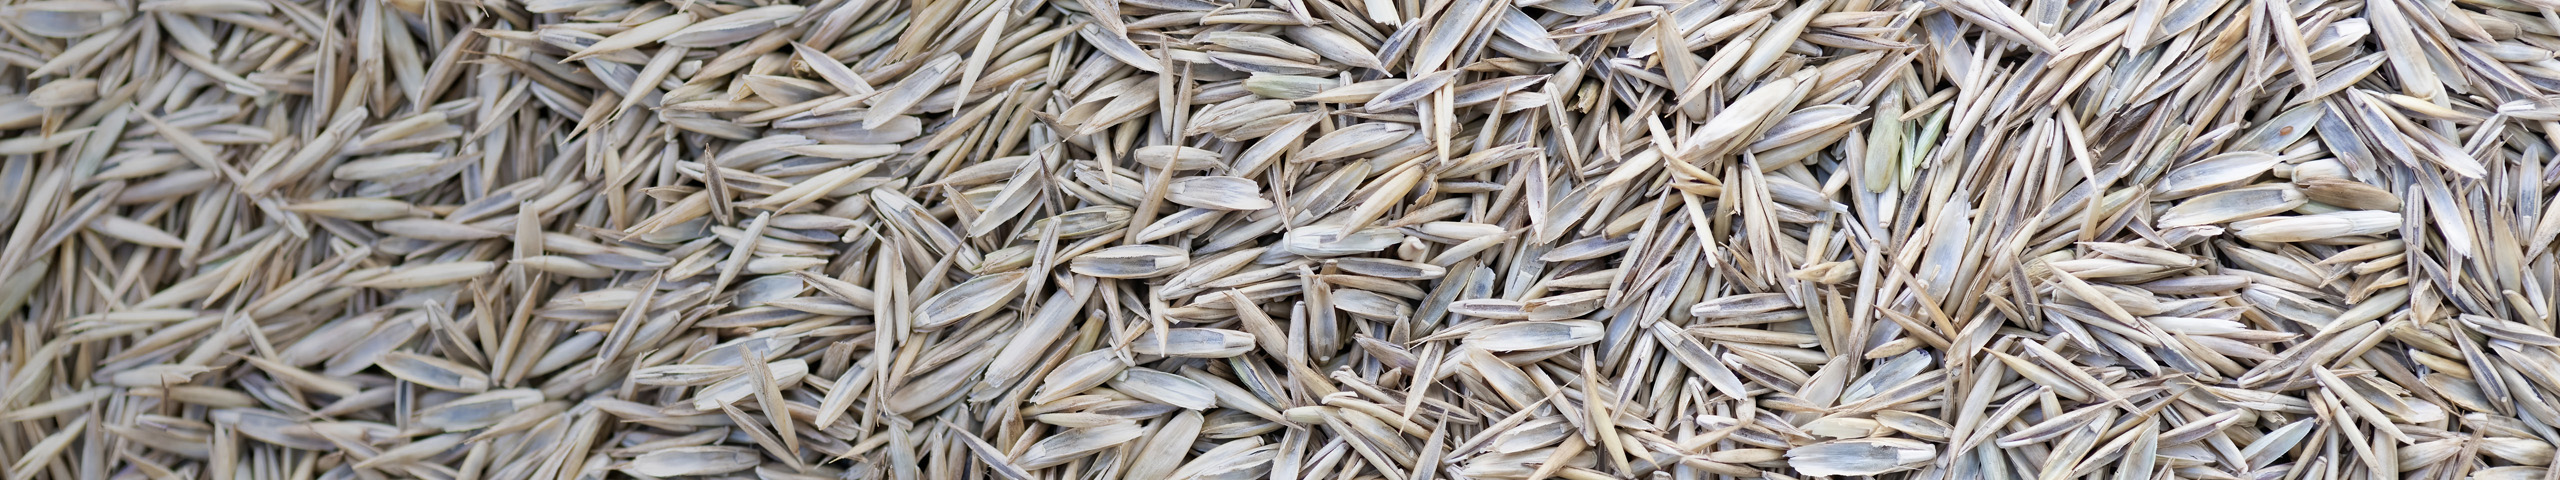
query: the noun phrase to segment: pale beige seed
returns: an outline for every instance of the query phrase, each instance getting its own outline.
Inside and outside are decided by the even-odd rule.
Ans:
[[[1788,110],[1799,93],[1799,79],[1788,77],[1760,85],[1735,100],[1734,104],[1700,127],[1690,138],[1683,142],[1684,146],[1700,155],[1714,155],[1739,146],[1734,144],[1754,132],[1761,130],[1762,123],[1774,112]]]
[[[1200,328],[1183,328],[1142,334],[1128,343],[1131,351],[1138,354],[1198,358],[1220,358],[1233,357],[1247,352],[1256,344],[1255,335],[1241,331]]]
[[[1411,126],[1397,123],[1364,123],[1348,128],[1333,131],[1309,143],[1292,158],[1292,163],[1317,162],[1353,156],[1371,152],[1403,140],[1415,131]]]
[[[2161,214],[2158,220],[2161,225],[2174,227],[2204,225],[2256,218],[2294,209],[2309,201],[2302,192],[2288,184],[2281,184],[2220,191],[2186,199]]]
[[[2272,154],[2257,152],[2234,152],[2208,158],[2179,167],[2166,173],[2153,189],[2157,198],[2168,199],[2182,198],[2215,190],[2258,177],[2268,172],[2278,164],[2280,159]]]
[[[2348,209],[2398,212],[2402,207],[2401,196],[2379,187],[2360,182],[2335,178],[2312,178],[2299,180],[2295,183],[2308,200]]]
[[[919,306],[917,324],[919,328],[940,328],[995,307],[1019,293],[1019,285],[1025,280],[1026,274],[1022,272],[1007,272],[978,277],[954,286],[925,301]]]
[[[371,288],[418,288],[467,281],[487,275],[495,271],[498,263],[486,261],[455,262],[408,267],[383,273],[372,279],[356,283],[355,286]]]
[[[1068,462],[1100,450],[1129,442],[1143,436],[1143,429],[1135,424],[1123,423],[1107,426],[1072,430],[1043,440],[1033,445],[1014,460],[1025,469],[1040,469]]]
[[[785,4],[751,8],[699,21],[659,39],[663,44],[688,47],[709,47],[744,41],[798,18],[805,10],[802,6]]]
[[[1097,350],[1073,356],[1057,367],[1044,377],[1032,399],[1035,403],[1052,401],[1080,393],[1086,389],[1101,385],[1128,367],[1113,351]]]
[[[2402,216],[2394,212],[2368,211],[2347,211],[2310,215],[2261,218],[2232,223],[2235,233],[2241,238],[2258,241],[2277,242],[2300,242],[2350,236],[2375,234],[2399,230],[2402,224]]]
[[[1198,148],[1178,146],[1165,146],[1161,145],[1142,148],[1134,152],[1133,157],[1141,163],[1151,167],[1187,170],[1201,170],[1217,168],[1224,165],[1219,161],[1219,155],[1215,152]]]
[[[1207,387],[1187,378],[1172,374],[1145,368],[1131,368],[1121,372],[1120,377],[1108,383],[1115,390],[1141,400],[1192,410],[1205,410],[1216,405],[1214,393]]]
[[[485,374],[470,367],[449,361],[407,352],[390,352],[377,361],[375,365],[404,380],[427,387],[442,390],[469,393],[477,393],[488,389],[489,382]]]
[[[1275,204],[1264,197],[1256,182],[1245,178],[1218,176],[1195,176],[1178,179],[1168,187],[1166,200],[1174,203],[1196,207],[1223,210],[1258,210],[1270,208]]]
[[[1605,329],[1597,322],[1576,320],[1556,322],[1530,322],[1506,324],[1480,329],[1468,334],[1465,340],[1469,345],[1487,350],[1500,352],[1568,348],[1599,341]]]
[[[647,452],[634,457],[626,468],[631,473],[653,476],[708,475],[746,470],[760,463],[760,455],[753,450],[739,447],[701,446],[670,448]]]

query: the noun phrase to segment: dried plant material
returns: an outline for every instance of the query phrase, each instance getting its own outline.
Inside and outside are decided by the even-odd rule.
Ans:
[[[1134,423],[1125,421],[1103,426],[1072,430],[1049,437],[1033,445],[1014,461],[1024,469],[1041,469],[1072,461],[1100,450],[1116,446],[1137,439],[1145,434],[1145,429]]]
[[[2560,37],[2540,2],[1715,0],[948,2],[798,0],[27,0],[0,9],[0,266],[0,422],[5,478],[728,478],[1539,479],[1660,478],[2542,479],[2551,476],[2560,366],[2560,181]]]
[[[1076,256],[1070,263],[1070,268],[1074,273],[1100,278],[1126,279],[1155,277],[1176,273],[1191,262],[1186,253],[1174,247],[1159,245],[1130,245],[1103,249]]]
[[[741,471],[754,467],[758,462],[756,453],[749,449],[733,447],[700,446],[659,449],[643,453],[632,459],[626,469],[629,473],[659,477],[694,475],[707,475]]]
[[[1240,331],[1199,328],[1171,329],[1162,333],[1152,332],[1143,334],[1130,342],[1131,352],[1149,355],[1206,358],[1225,358],[1244,354],[1256,344],[1254,335]]]
[[[1796,447],[1787,451],[1788,463],[1799,472],[1807,475],[1824,476],[1866,476],[1916,468],[1937,456],[1935,449],[1928,444],[1910,439],[1882,438],[1878,439],[1844,440]]]

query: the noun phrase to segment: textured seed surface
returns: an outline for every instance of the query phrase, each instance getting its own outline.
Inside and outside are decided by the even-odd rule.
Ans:
[[[2560,35],[2549,0],[1533,0],[20,0],[0,5],[0,419],[0,478],[1515,479],[2546,479],[2553,478],[2560,357]]]

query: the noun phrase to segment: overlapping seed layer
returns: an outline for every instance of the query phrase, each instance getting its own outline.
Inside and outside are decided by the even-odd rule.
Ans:
[[[0,4],[0,461],[4,478],[1432,479],[1665,478],[2551,479],[2559,399],[2560,217],[2560,25],[2549,0],[365,0],[39,0]]]

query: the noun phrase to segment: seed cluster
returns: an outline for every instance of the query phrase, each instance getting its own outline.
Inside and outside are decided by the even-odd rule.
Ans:
[[[1908,479],[2548,479],[2560,430],[2560,251],[2560,1],[2520,0],[32,0],[0,10],[0,478],[544,478],[1339,480],[1878,477]]]

